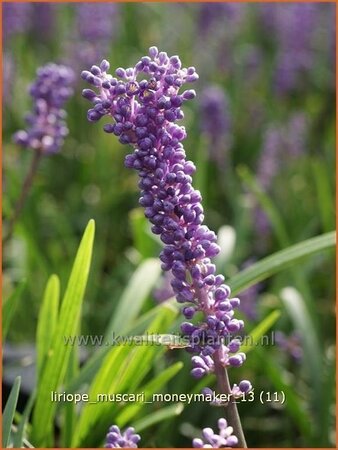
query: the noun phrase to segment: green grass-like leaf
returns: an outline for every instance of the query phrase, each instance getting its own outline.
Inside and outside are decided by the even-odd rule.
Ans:
[[[146,399],[155,393],[157,393],[181,370],[183,366],[183,362],[177,362],[163,371],[148,383],[140,388],[138,392],[144,393]],[[136,402],[124,408],[117,418],[116,423],[121,427],[127,425],[135,416],[139,411],[143,409],[145,405],[140,402]]]
[[[24,433],[25,435],[25,429],[28,423],[29,419],[34,403],[36,396],[36,390],[34,390],[30,396],[30,397],[26,405],[23,413],[20,419],[20,422],[18,426],[17,431],[13,436],[13,447],[16,448],[21,448],[24,444],[25,438]]]
[[[336,242],[336,232],[330,232],[304,241],[289,247],[263,259],[230,278],[227,282],[230,286],[234,296],[249,287],[291,266],[303,258],[308,257],[334,247]]]
[[[155,357],[165,350],[162,346],[155,345],[149,346],[145,345],[139,346],[132,345],[123,345],[112,348],[104,360],[93,381],[88,392],[90,401],[96,402],[99,394],[110,394],[119,392],[130,393],[135,393],[138,389],[143,379],[151,369]],[[104,436],[111,422],[111,418],[118,406],[114,403],[102,401],[94,404],[86,403],[81,413],[73,438],[72,447],[92,446]],[[161,330],[166,329],[170,326],[177,314],[171,309],[163,306],[159,311],[157,316],[147,330],[147,334],[157,333]]]
[[[289,238],[282,220],[276,207],[269,197],[264,191],[262,187],[259,184],[254,176],[246,166],[240,166],[237,170],[240,177],[249,189],[255,196],[269,219],[277,237],[281,245],[285,247],[289,245]]]
[[[137,268],[130,281],[133,286],[132,290],[128,285],[125,289],[119,301],[119,305],[116,312],[113,317],[106,333],[106,340],[110,342],[113,335],[125,335],[128,333],[144,332],[157,315],[162,306],[155,307],[148,312],[142,315],[139,319],[135,320],[139,311],[142,307],[159,276],[159,261],[151,258],[141,263],[141,265]],[[110,350],[108,346],[95,352],[80,371],[78,375],[67,384],[67,388],[71,393],[79,390],[82,385],[91,381],[101,366],[104,359]],[[170,304],[170,308],[174,311],[178,310]],[[169,307],[168,303],[166,302],[167,307]],[[117,321],[116,317],[120,318]]]
[[[317,195],[318,202],[317,202],[322,224],[324,231],[329,231],[334,229],[334,223],[335,219],[334,208],[335,203],[334,200],[334,192],[330,185],[330,181],[327,175],[327,170],[324,164],[321,160],[317,159],[312,162],[312,172],[316,187]]]
[[[77,405],[73,402],[67,402],[62,409],[62,424],[61,437],[62,445],[65,449],[70,447],[73,434],[76,424],[77,419],[76,414]],[[65,378],[65,384],[70,380],[77,376],[79,369],[80,362],[79,361],[79,347],[75,346],[72,349],[68,366]]]
[[[277,205],[273,202],[269,196],[260,185],[258,181],[246,166],[240,166],[238,169],[238,173],[257,200],[267,216],[272,226],[273,233],[274,233],[281,249],[291,246],[290,232],[283,217],[281,215]],[[296,287],[300,290],[308,305],[312,318],[317,318],[316,310],[311,290],[309,289],[307,281],[303,271],[302,272],[297,266],[294,271],[291,272],[291,276]]]
[[[21,378],[19,375],[15,380],[13,385],[5,407],[3,415],[2,439],[2,444],[4,448],[8,448],[10,444],[11,429],[13,422],[14,416],[16,409],[20,388],[21,382]]]
[[[145,216],[142,208],[135,208],[129,214],[131,229],[133,236],[133,243],[135,248],[139,253],[143,260],[152,257],[156,252],[156,248],[158,247],[158,243],[154,239],[150,233],[149,223]]]
[[[74,336],[78,331],[81,308],[90,268],[95,227],[94,221],[92,219],[88,224],[79,247],[63,300],[56,329],[53,338],[52,347],[47,359],[42,378],[37,390],[37,400],[33,416],[33,424],[31,439],[35,446],[42,447],[46,446],[51,443],[54,417],[56,408],[56,404],[51,401],[51,392],[57,390],[60,385],[63,381],[69,360],[72,347],[65,345],[64,336]]]
[[[162,408],[159,410],[154,412],[139,420],[133,424],[137,432],[140,432],[149,427],[164,420],[170,419],[170,418],[175,416],[180,415],[184,408],[184,405],[181,403],[178,403]]]
[[[312,386],[310,400],[314,414],[317,416],[316,425],[317,431],[320,426],[321,418],[318,413],[322,410],[319,407],[322,401],[323,393],[323,367],[324,363],[321,348],[320,341],[303,297],[294,287],[287,287],[281,290],[280,296],[290,317],[294,324],[295,329],[300,333],[304,350],[304,363],[307,369],[309,376],[309,380]]]
[[[53,335],[54,335],[57,324],[59,304],[60,288],[60,283],[58,278],[56,275],[52,275],[48,280],[39,314],[36,337],[37,361],[37,366],[38,380],[41,376],[44,363],[52,344]]]
[[[255,353],[260,360],[266,374],[270,379],[275,387],[276,391],[283,391],[286,397],[285,407],[294,421],[303,436],[312,437],[312,432],[310,417],[303,400],[301,400],[295,392],[294,385],[292,385],[286,376],[285,370],[276,363],[276,361],[271,359],[269,354],[262,346]]]
[[[154,286],[161,272],[160,261],[156,259],[153,258],[143,261],[134,273],[120,299],[114,314],[107,329],[106,335],[111,337],[111,333],[122,334],[128,329],[137,316],[147,298]]]
[[[23,292],[26,285],[26,280],[22,280],[14,290],[13,292],[7,300],[3,302],[3,306],[2,329],[2,337],[3,341],[5,340],[14,314],[21,296]]]
[[[280,311],[273,311],[255,327],[253,331],[246,337],[248,343],[243,344],[240,349],[241,352],[247,353],[251,350],[258,346],[260,340],[269,329],[273,326],[280,316]]]

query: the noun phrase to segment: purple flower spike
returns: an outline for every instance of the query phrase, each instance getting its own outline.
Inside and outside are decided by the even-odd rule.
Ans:
[[[234,3],[235,2],[226,2],[212,3],[207,2],[205,3],[201,3],[200,7],[199,18],[199,30],[203,36],[209,33],[211,29],[215,29],[215,23],[220,22],[226,25],[227,30],[230,26],[230,31],[233,32],[239,25],[243,17],[243,13],[245,12],[246,5]]]
[[[138,448],[137,444],[141,439],[139,435],[135,433],[135,429],[131,427],[127,428],[125,432],[121,433],[119,426],[113,425],[109,430],[109,432],[106,437],[106,441],[105,448]]]
[[[31,86],[29,92],[34,101],[34,105],[33,112],[26,117],[27,129],[18,131],[14,136],[15,142],[24,147],[45,153],[53,153],[58,152],[63,143],[65,137],[68,133],[68,129],[65,121],[66,113],[62,108],[73,92],[71,86],[74,79],[74,74],[72,70],[65,66],[50,63],[42,67],[37,70],[37,79]]]
[[[227,425],[227,421],[223,418],[218,420],[219,435],[215,433],[211,428],[204,428],[202,432],[203,440],[198,438],[194,439],[192,444],[194,448],[216,448],[233,447],[237,445],[238,441],[237,437],[233,435],[233,428]]]
[[[10,105],[12,98],[13,79],[14,75],[15,68],[14,61],[11,54],[3,53],[3,96],[4,104],[6,105]]]
[[[108,41],[111,39],[114,29],[118,7],[118,5],[111,3],[108,4],[102,3],[95,4],[82,2],[76,5],[77,18],[77,24],[81,38],[89,42],[104,41]]]
[[[304,154],[309,136],[308,123],[307,116],[302,112],[295,112],[289,119],[287,123],[283,124],[272,124],[266,130],[263,137],[263,141],[262,152],[258,161],[257,174],[258,180],[263,189],[268,192],[272,189],[275,178],[284,167],[287,167]],[[265,251],[265,246],[268,241],[271,228],[269,219],[263,210],[257,206],[254,212],[254,227],[257,235],[266,238],[260,240],[260,249]],[[255,313],[254,308],[250,308],[250,298],[252,303],[252,298],[258,294],[255,287],[250,288],[241,295],[244,301],[243,310],[249,317],[254,317],[251,313]]]
[[[115,70],[115,75],[107,74],[108,64],[97,65],[82,73],[82,78],[92,86],[93,90],[83,90],[83,96],[92,102],[93,106],[88,112],[88,121],[97,121],[107,115],[111,123],[104,125],[104,130],[117,136],[121,143],[131,145],[135,151],[124,158],[126,167],[135,169],[139,175],[140,198],[139,202],[145,209],[145,215],[151,223],[153,233],[159,236],[164,245],[160,256],[163,271],[172,273],[171,286],[177,300],[182,306],[182,312],[189,321],[182,324],[181,330],[190,342],[188,351],[200,355],[193,357],[192,375],[198,378],[215,370],[213,356],[216,352],[223,367],[242,365],[246,355],[238,353],[229,357],[229,348],[223,343],[232,333],[236,333],[243,328],[244,322],[234,318],[234,309],[239,306],[239,299],[230,299],[230,288],[224,284],[224,277],[216,274],[216,267],[211,261],[219,252],[216,234],[203,224],[204,218],[201,193],[192,187],[192,176],[195,171],[195,165],[187,160],[182,142],[186,137],[186,129],[176,123],[184,117],[182,105],[196,96],[195,91],[183,88],[185,84],[197,80],[198,76],[194,67],[184,68],[178,56],[169,57],[165,52],[159,52],[156,47],[150,47],[149,56],[142,57],[133,68]],[[193,324],[190,319],[203,316],[203,321]]]
[[[72,50],[72,55],[83,64],[89,65],[101,57],[108,52],[110,43],[112,42],[117,33],[118,23],[118,12],[119,6],[115,3],[102,3],[80,2],[76,7],[76,29],[77,33],[76,44]]]
[[[274,78],[275,86],[279,94],[283,94],[292,92],[304,83],[304,77],[313,67],[316,63],[316,58],[314,42],[316,26],[320,12],[326,10],[311,2],[307,3],[291,3],[287,5],[276,3],[269,3],[260,5],[260,12],[262,25],[276,41],[278,46],[277,50],[275,71]]]
[[[212,159],[219,163],[224,167],[227,159],[227,154],[232,141],[231,134],[231,121],[229,109],[229,102],[224,90],[219,86],[215,85],[204,89],[201,99],[201,128],[208,138],[210,145],[210,155]]]
[[[28,3],[10,2],[5,2],[3,5],[3,36],[5,39],[18,34],[25,33],[29,29],[31,16],[32,4],[27,2]]]
[[[48,39],[51,39],[55,35],[56,27],[56,21],[58,4],[54,3],[47,2],[43,3],[37,3],[32,3],[33,8],[32,15],[32,25],[34,32],[38,35],[42,35]]]

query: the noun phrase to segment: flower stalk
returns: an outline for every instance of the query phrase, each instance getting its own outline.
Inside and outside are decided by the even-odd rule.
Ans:
[[[225,284],[223,275],[216,274],[216,267],[211,260],[220,252],[216,234],[205,225],[201,193],[192,186],[192,176],[196,169],[192,161],[187,161],[182,141],[187,137],[186,129],[176,123],[185,116],[181,106],[196,96],[195,90],[180,90],[184,85],[197,80],[198,76],[194,67],[183,68],[178,56],[170,56],[154,47],[150,47],[149,56],[145,56],[132,68],[118,68],[113,76],[108,73],[109,63],[104,59],[99,66],[93,65],[89,71],[82,71],[82,78],[96,89],[83,89],[83,96],[94,104],[87,116],[89,121],[96,122],[106,115],[113,121],[104,125],[105,132],[116,135],[121,143],[131,145],[134,151],[125,158],[125,167],[137,170],[139,177],[140,198],[139,202],[144,208],[144,213],[152,225],[151,231],[159,236],[164,245],[160,255],[163,271],[171,273],[173,277],[171,283],[177,302],[182,305],[182,313],[187,320],[181,324],[182,333],[189,341],[188,351],[193,354],[191,374],[196,378],[215,372],[222,392],[237,396],[244,385],[244,392],[251,384],[242,382],[231,391],[225,369],[229,367],[240,367],[245,360],[245,354],[240,351],[240,341],[231,336],[243,328],[244,322],[235,318],[234,311],[240,304],[239,298],[231,298],[230,288]],[[220,434],[216,434],[210,429],[204,429],[205,439],[215,448],[238,445],[239,440],[233,433],[233,424],[220,419]],[[241,436],[240,443],[244,448],[245,442],[235,403],[229,408],[230,417]],[[199,438],[192,443],[197,447],[203,447],[203,442]]]
[[[14,228],[17,221],[20,216],[27,198],[32,186],[42,155],[42,152],[39,150],[34,151],[34,152],[30,167],[28,172],[24,180],[19,197],[17,201],[15,206],[14,211],[8,225],[8,231],[6,236],[3,240],[3,244],[4,243],[8,242],[11,238],[13,234]]]
[[[246,440],[244,434],[240,418],[235,400],[235,398],[225,406],[225,416],[228,421],[234,429],[234,434],[238,439],[238,447],[243,448],[247,448]],[[228,373],[226,369],[225,370],[220,361],[219,352],[216,352],[213,357],[215,366],[215,374],[219,391],[227,395],[231,394],[231,388]]]

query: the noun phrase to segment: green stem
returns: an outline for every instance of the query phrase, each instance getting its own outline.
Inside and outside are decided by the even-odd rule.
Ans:
[[[231,401],[226,405],[225,412],[226,418],[230,426],[232,426],[234,430],[234,434],[238,439],[238,447],[243,448],[247,448],[246,442],[242,427],[241,422],[237,408],[237,405],[235,401]],[[227,371],[223,366],[220,360],[220,351],[216,351],[213,357],[215,368],[215,373],[217,380],[219,392],[227,395],[231,394],[231,389],[228,375]]]
[[[226,406],[226,410],[225,414],[229,425],[233,427],[234,434],[238,439],[238,448],[247,448],[247,446],[240,419],[237,408],[236,402],[230,401]],[[231,396],[231,388],[227,372],[221,362],[222,356],[222,347],[213,354],[215,373],[220,394],[226,394],[227,396]],[[208,302],[208,295],[205,289],[200,289],[194,281],[195,292],[201,306],[204,310],[204,314],[206,318],[209,313],[207,308]],[[191,272],[190,274],[192,278]]]
[[[6,236],[3,240],[3,244],[9,241],[13,233],[15,224],[17,221],[21,213],[25,203],[27,197],[33,183],[34,178],[43,152],[39,150],[35,150],[34,153],[30,168],[23,183],[20,195],[18,199],[12,216],[9,222],[8,229],[9,230]]]

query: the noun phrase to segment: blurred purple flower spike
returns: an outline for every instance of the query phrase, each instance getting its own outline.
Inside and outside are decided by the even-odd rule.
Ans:
[[[24,147],[39,151],[42,153],[55,153],[59,151],[65,137],[68,133],[68,129],[65,121],[66,113],[63,108],[65,103],[73,93],[72,85],[74,78],[74,74],[72,70],[65,66],[50,63],[38,69],[36,81],[30,87],[29,92],[34,101],[34,107],[32,112],[26,116],[27,129],[16,132],[14,136],[14,141]]]

